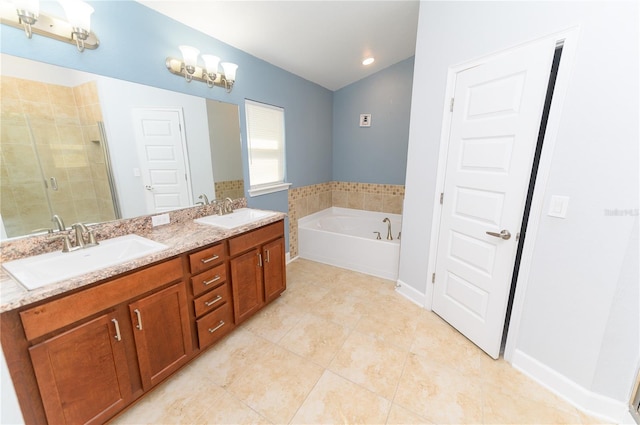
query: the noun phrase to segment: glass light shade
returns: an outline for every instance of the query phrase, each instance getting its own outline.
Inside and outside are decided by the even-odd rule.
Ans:
[[[219,72],[218,71],[218,66],[220,59],[219,57],[212,55],[207,54],[203,54],[202,57],[205,63],[205,66],[206,72],[210,74]]]
[[[223,62],[221,65],[224,71],[226,81],[235,81],[236,77],[236,72],[238,67],[239,66],[233,63]]]
[[[78,0],[65,0],[60,2],[62,5],[70,25],[75,28],[80,28],[90,33],[90,25],[91,15],[94,11],[93,7],[82,1]]]
[[[195,68],[197,66],[197,62],[198,56],[200,52],[199,50],[191,46],[182,45],[178,47],[181,51],[183,56],[183,60],[186,66]]]
[[[39,0],[12,0],[16,10],[22,10],[30,13],[37,17],[39,14]]]

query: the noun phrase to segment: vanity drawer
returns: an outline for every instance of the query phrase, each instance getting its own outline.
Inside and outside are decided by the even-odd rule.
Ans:
[[[225,243],[220,243],[211,247],[189,255],[190,269],[191,273],[194,274],[207,269],[220,263],[224,260],[225,254]]]
[[[202,295],[194,300],[195,315],[198,317],[208,312],[217,308],[226,303],[231,301],[230,289],[228,284],[225,283],[220,286],[207,293]]]
[[[21,319],[27,339],[31,340],[76,322],[96,313],[107,309],[171,282],[179,280],[183,277],[181,258],[175,258],[133,273],[55,300],[24,311],[20,313]]]
[[[218,340],[234,328],[233,317],[233,313],[231,303],[225,303],[224,305],[196,321],[198,330],[199,346],[202,349]]]
[[[226,265],[223,263],[214,268],[201,273],[191,278],[191,281],[194,297],[217,286],[226,281]]]
[[[282,220],[272,224],[270,224],[242,235],[229,239],[229,247],[230,255],[235,255],[274,239],[284,235],[284,222]]]

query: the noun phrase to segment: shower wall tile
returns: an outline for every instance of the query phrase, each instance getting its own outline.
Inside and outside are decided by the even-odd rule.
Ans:
[[[289,215],[289,250],[291,258],[295,258],[298,254],[298,220],[306,216],[333,206],[366,210],[371,211],[401,214],[405,187],[401,185],[393,185],[347,182],[333,182],[325,183],[290,189],[288,193]]]
[[[9,77],[1,77],[0,82],[0,91],[2,95],[0,125],[0,154],[2,169],[0,184],[2,199],[0,210],[9,237],[27,234],[34,229],[51,226],[50,219],[51,213],[47,207],[47,192],[54,211],[70,223],[81,221],[95,222],[115,219],[102,147],[92,140],[100,141],[100,137],[97,122],[102,120],[97,88],[95,82],[83,84],[74,88],[52,85]],[[45,189],[42,181],[43,177],[47,183],[52,176],[56,178],[59,190]]]

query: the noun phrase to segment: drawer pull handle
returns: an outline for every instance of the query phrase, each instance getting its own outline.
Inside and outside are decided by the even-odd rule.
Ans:
[[[141,314],[139,310],[140,309],[135,309],[134,312],[136,314],[137,318],[137,323],[136,328],[140,330],[144,329],[143,328],[142,325]]]
[[[213,256],[207,259],[201,259],[200,261],[204,264],[205,264],[218,259],[220,257],[217,255],[213,255]]]
[[[268,263],[270,262],[270,255],[269,250],[265,250],[266,254],[266,257],[265,262]]]
[[[222,278],[218,275],[215,275],[213,279],[207,281],[203,281],[203,284],[206,286],[217,281],[221,279]]]
[[[219,295],[216,295],[218,296],[214,299],[208,302],[205,302],[205,304],[208,308],[209,307],[213,305],[222,299],[223,298]]]
[[[257,254],[259,258],[258,265],[260,267],[264,266],[263,265],[262,254],[259,253]]]
[[[121,335],[118,321],[115,318],[111,320],[114,324],[116,333],[115,338],[117,341],[121,341]]]
[[[225,325],[225,322],[221,320],[218,325],[214,328],[209,328],[208,331],[209,333],[213,333]]]

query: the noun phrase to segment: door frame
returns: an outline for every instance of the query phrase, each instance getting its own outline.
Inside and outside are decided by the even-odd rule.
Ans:
[[[557,43],[563,41],[563,48],[548,119],[533,195],[527,227],[527,233],[523,246],[520,265],[516,281],[516,288],[508,331],[504,355],[505,360],[511,362],[515,351],[535,244],[543,208],[546,185],[550,172],[554,149],[559,128],[564,101],[570,82],[580,28],[576,26],[565,30],[524,42],[494,53],[462,63],[450,66],[448,70],[444,100],[436,183],[433,201],[433,210],[427,269],[429,280],[436,269],[437,248],[440,230],[441,214],[440,194],[444,188],[452,114],[450,112],[450,100],[453,96],[458,73],[490,61],[499,56],[507,54],[528,44],[551,38]],[[425,309],[432,310],[434,286],[429,281],[425,296]]]

